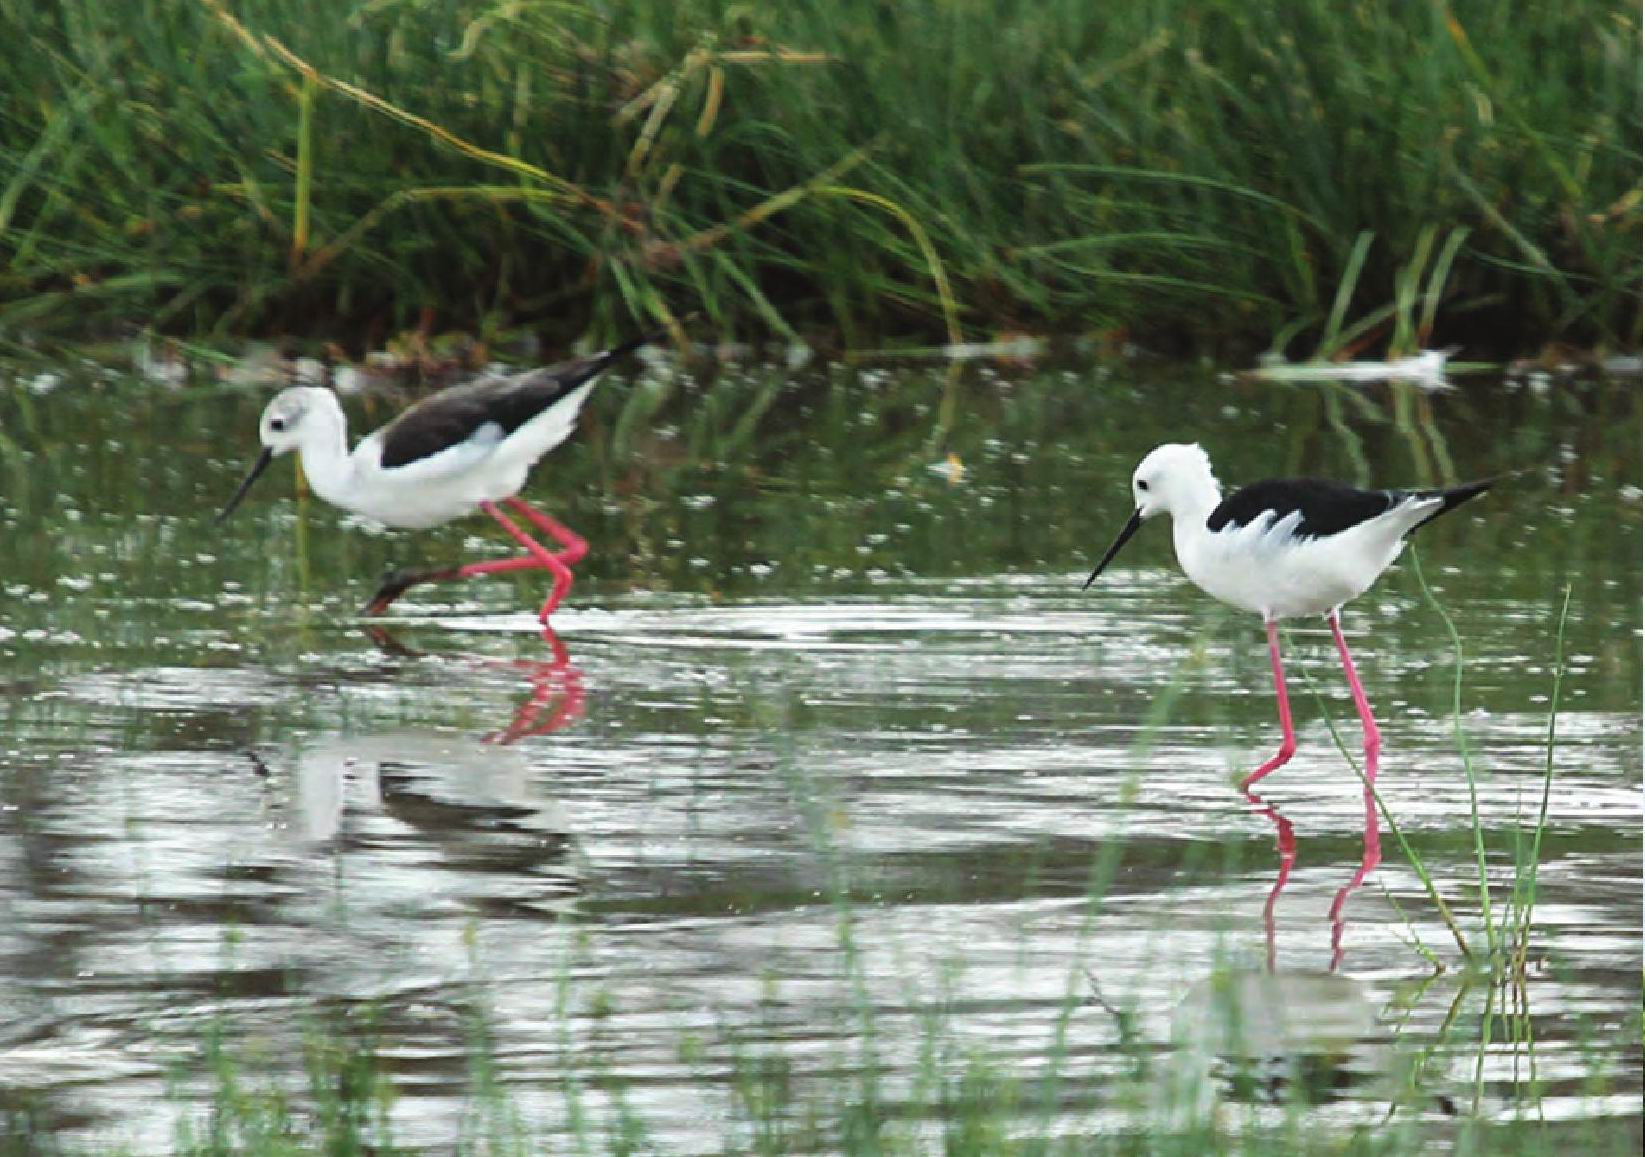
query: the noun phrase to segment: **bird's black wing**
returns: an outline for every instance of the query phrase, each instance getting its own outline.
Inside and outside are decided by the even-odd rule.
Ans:
[[[389,469],[413,463],[466,441],[481,427],[495,422],[505,437],[588,382],[620,358],[656,338],[658,334],[648,334],[601,353],[553,366],[513,375],[483,378],[444,389],[412,405],[380,431],[382,468]]]
[[[1240,489],[1221,502],[1207,519],[1207,529],[1215,533],[1227,526],[1242,527],[1271,512],[1276,522],[1296,513],[1302,516],[1293,533],[1300,537],[1324,537],[1342,532],[1387,512],[1410,493],[1405,491],[1363,490],[1332,481],[1306,478],[1262,481]]]
[[[1302,515],[1293,533],[1302,538],[1326,537],[1340,533],[1384,514],[1408,499],[1442,498],[1443,504],[1417,526],[1422,525],[1488,489],[1495,479],[1468,483],[1452,488],[1412,490],[1365,490],[1328,480],[1306,478],[1262,481],[1243,488],[1222,501],[1207,518],[1207,529],[1214,532],[1230,525],[1241,528],[1271,511],[1276,522],[1296,512]]]

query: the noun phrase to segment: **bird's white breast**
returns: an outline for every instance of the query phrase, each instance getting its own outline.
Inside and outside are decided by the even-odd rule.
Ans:
[[[501,441],[499,428],[481,428],[471,438],[438,453],[397,468],[381,467],[381,443],[376,433],[362,440],[350,457],[352,472],[346,483],[331,494],[316,486],[322,498],[356,514],[394,528],[419,529],[439,525],[474,512],[482,501],[498,501],[516,494],[523,486],[531,464],[502,458],[495,452]]]
[[[1403,528],[1398,522],[1375,519],[1334,535],[1299,539],[1294,533],[1301,516],[1296,513],[1283,518],[1264,516],[1242,526],[1228,525],[1216,532],[1209,531],[1202,522],[1179,522],[1173,532],[1179,563],[1192,582],[1220,601],[1271,618],[1325,614],[1363,593],[1395,559],[1403,546]]]

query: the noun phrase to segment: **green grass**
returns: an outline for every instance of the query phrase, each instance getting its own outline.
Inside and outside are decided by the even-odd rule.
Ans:
[[[938,1153],[959,1157],[1023,1157],[1060,1154],[1255,1154],[1278,1151],[1301,1154],[1406,1154],[1443,1139],[1459,1154],[1552,1157],[1578,1146],[1597,1157],[1634,1153],[1638,1137],[1627,1122],[1595,1120],[1563,1124],[1495,1124],[1476,1119],[1446,1124],[1419,1121],[1410,1112],[1367,1126],[1321,1125],[1308,1121],[1306,1104],[1280,1111],[1278,1125],[1209,1120],[1153,1131],[1104,1133],[1025,1127],[1037,1089],[1005,1074],[977,1049],[956,1044],[940,1024],[929,1027],[924,1070],[914,1082],[921,1099],[888,1108],[860,1100],[854,1082],[838,1082],[832,1096],[800,1097],[786,1061],[749,1048],[735,1051],[731,1113],[721,1123],[725,1152],[779,1156],[820,1150],[899,1157]],[[339,1034],[305,1052],[307,1095],[293,1096],[257,1073],[259,1065],[222,1044],[219,1027],[209,1044],[213,1078],[209,1101],[178,1126],[173,1152],[188,1157],[389,1154],[422,1151],[396,1138],[384,1115],[393,1097],[380,1090],[372,1042]],[[570,1133],[556,1134],[534,1129],[523,1119],[508,1085],[489,1085],[478,1091],[469,1113],[475,1123],[449,1152],[484,1155],[575,1152],[597,1157],[670,1151],[646,1130],[643,1115],[623,1102],[619,1085],[609,1111],[573,1113]],[[922,1117],[939,1125],[936,1129],[917,1129]]]
[[[1493,350],[1554,341],[1630,347],[1640,340],[1640,31],[1637,7],[1603,0],[1526,7],[1506,0],[1344,6],[1319,0],[1257,8],[1232,0],[1146,0],[1097,8],[1077,0],[735,5],[705,0],[529,3],[420,0],[332,7],[324,20],[293,0],[0,0],[0,36],[12,47],[0,85],[0,333],[15,342],[144,326],[186,335],[298,334],[370,347],[408,329],[469,331],[492,343],[524,327],[559,338],[699,309],[715,335],[805,337],[843,347],[1019,330],[1092,333],[1159,346],[1346,352],[1458,341]]]
[[[804,767],[786,756],[780,772],[817,853],[831,864],[823,898],[835,911],[837,980],[851,994],[844,1033],[825,1064],[832,1078],[802,1077],[784,1047],[794,1028],[778,1019],[681,1030],[677,1059],[701,1073],[703,1127],[724,1152],[776,1156],[819,1151],[883,1157],[1047,1157],[1080,1154],[1407,1154],[1443,1143],[1455,1154],[1548,1157],[1578,1150],[1599,1157],[1635,1152],[1638,1121],[1597,1118],[1550,1124],[1537,1119],[1535,1075],[1517,1087],[1519,1119],[1493,1119],[1445,1092],[1455,1083],[1417,1063],[1409,1086],[1392,1093],[1386,1111],[1348,1123],[1315,1107],[1332,1092],[1329,1070],[1270,1101],[1261,1076],[1227,1077],[1229,1090],[1245,1090],[1208,1113],[1157,1096],[1170,1053],[1137,1031],[1131,1011],[1111,1006],[1088,982],[1086,952],[1073,963],[1062,1011],[1045,1043],[1043,1077],[1017,1076],[1010,1050],[998,1057],[948,1009],[949,973],[910,975],[904,979],[906,1006],[919,1009],[917,1061],[892,1090],[882,1079],[880,1007],[867,986],[857,942],[868,905],[832,837],[834,801]],[[197,1048],[173,1061],[170,1097],[179,1113],[169,1151],[183,1157],[289,1157],[318,1153],[346,1157],[423,1152],[393,1126],[399,1063],[383,1052],[376,1005],[363,1001],[305,1010],[301,1064],[269,1054],[226,1013],[206,1023]],[[598,1157],[671,1152],[645,1119],[650,1076],[632,1082],[597,1058],[554,1080],[509,1078],[491,1005],[496,978],[470,941],[470,974],[456,1001],[468,1052],[459,1132],[443,1150],[467,1156],[572,1152]],[[559,975],[551,979],[565,1053],[598,1058],[618,1051],[623,1030],[606,995],[579,981],[586,944],[571,936]],[[1113,1018],[1112,1050],[1128,1060],[1106,1084],[1093,1090],[1062,1034],[1072,1020]],[[118,1153],[121,1149],[61,1146],[22,1109],[3,1118],[17,1153]],[[1180,662],[1175,681],[1156,704],[1135,743],[1140,769],[1190,670],[1206,660],[1196,652]],[[1106,844],[1088,876],[1088,915],[1099,911],[1126,843]],[[559,1125],[545,1124],[521,1101],[557,1093]],[[781,982],[771,979],[760,1009],[782,1008]],[[1462,1048],[1448,1022],[1431,1048]],[[1487,999],[1483,1017],[1511,1020]],[[1482,1056],[1491,1041],[1487,1030],[1476,1041]],[[231,958],[237,949],[230,934],[222,950]],[[1462,983],[1454,1007],[1473,990]]]

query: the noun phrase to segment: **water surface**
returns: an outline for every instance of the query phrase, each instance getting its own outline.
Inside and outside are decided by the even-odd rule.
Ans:
[[[1380,1127],[1392,1102],[1414,1137],[1445,1144],[1469,1121],[1611,1122],[1637,1137],[1640,1093],[1640,499],[1636,384],[1470,380],[1444,396],[1248,384],[1188,371],[970,372],[956,385],[954,430],[932,437],[945,379],[918,371],[732,372],[701,382],[656,367],[603,388],[579,437],[540,468],[528,493],[594,544],[549,639],[530,618],[545,584],[496,580],[412,592],[376,633],[354,617],[388,567],[504,552],[482,519],[418,535],[376,535],[297,493],[281,468],[224,528],[210,523],[253,451],[257,391],[179,391],[75,374],[53,392],[0,394],[0,609],[0,1112],[37,1136],[162,1152],[224,1096],[222,1051],[244,1086],[303,1093],[322,1041],[374,1050],[395,1140],[432,1149],[514,1128],[533,1138],[644,1136],[657,1152],[838,1149],[856,1121],[933,1139],[954,1122],[940,1092],[969,1072],[1020,1091],[1005,1131],[1089,1139],[1163,1127],[1220,1099],[1259,1130],[1296,1111],[1324,1131]],[[1470,966],[1386,822],[1381,865],[1349,893],[1366,847],[1361,783],[1329,728],[1357,755],[1357,724],[1323,623],[1287,629],[1301,751],[1250,800],[1232,786],[1278,739],[1261,625],[1212,604],[1174,571],[1165,526],[1150,525],[1092,591],[1079,584],[1126,515],[1130,467],[1165,438],[1200,439],[1230,482],[1288,472],[1411,485],[1515,471],[1490,494],[1421,533],[1421,568],[1464,643],[1460,727],[1477,779],[1471,791],[1457,735],[1451,638],[1407,560],[1344,616],[1384,737],[1382,798],[1476,953],[1488,944],[1470,809],[1477,806],[1498,927],[1543,805],[1560,609],[1570,596],[1533,926],[1518,984]],[[1230,1001],[1242,1011],[1244,1047],[1214,1030]],[[356,420],[382,420],[393,400],[352,400]],[[1292,1065],[1251,1079],[1241,1054]],[[1320,1087],[1294,1097],[1303,1058]]]

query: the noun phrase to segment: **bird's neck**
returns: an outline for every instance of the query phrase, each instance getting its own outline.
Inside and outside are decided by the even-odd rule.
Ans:
[[[1203,477],[1195,478],[1179,493],[1173,496],[1171,511],[1173,522],[1177,528],[1203,528],[1210,515],[1221,501],[1221,490],[1215,478],[1208,471]]]
[[[340,498],[347,495],[354,467],[347,444],[347,419],[333,394],[329,396],[298,449],[304,473],[315,492],[323,499],[336,505],[347,506]]]
[[[1220,490],[1214,478],[1206,477],[1203,486],[1196,486],[1172,505],[1173,545],[1180,566],[1194,581],[1202,583],[1200,562],[1208,536],[1207,523],[1210,515],[1220,501]]]

